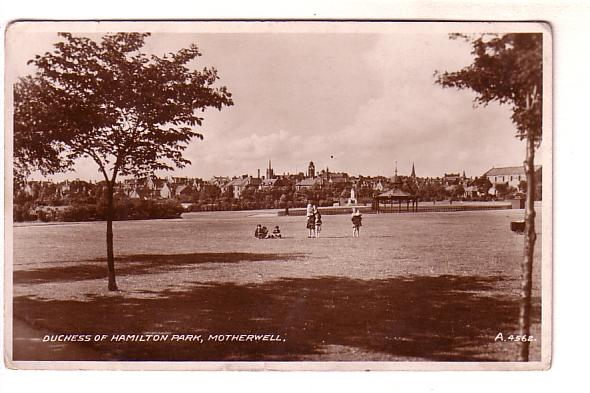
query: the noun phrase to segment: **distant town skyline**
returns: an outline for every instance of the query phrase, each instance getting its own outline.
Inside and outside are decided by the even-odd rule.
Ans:
[[[400,170],[400,166],[394,166],[394,170],[390,173],[352,173],[344,171],[334,170],[329,167],[318,167],[313,160],[315,168],[315,178],[328,171],[332,174],[344,174],[357,179],[359,176],[375,178],[380,177],[392,178],[396,175],[400,177],[433,178],[431,179],[443,178],[447,175],[457,175],[469,178],[482,177],[486,171],[493,169],[513,168],[516,166],[491,166],[482,173],[476,174],[471,174],[467,171],[462,169],[444,171],[436,175],[420,175],[419,171],[415,168],[415,176],[412,176],[412,165],[411,163],[407,172]],[[220,173],[206,177],[187,174],[181,174],[180,171],[160,171],[153,175],[156,178],[164,179],[169,178],[180,178],[199,179],[206,181],[216,178],[239,178],[245,176],[249,176],[253,178],[268,178],[267,167],[257,168],[255,173],[234,173],[230,174]],[[67,173],[53,175],[45,177],[36,174],[28,179],[32,181],[40,181],[47,180],[53,182],[58,182],[78,180],[85,181],[99,182],[105,179],[100,177],[81,177],[79,172],[65,172]],[[278,178],[286,176],[295,176],[302,175],[308,179],[308,161],[307,165],[303,165],[294,171],[278,172],[272,166],[273,174],[272,178]],[[132,176],[120,176],[118,182],[133,178]]]
[[[235,106],[219,111],[204,112],[203,140],[192,140],[184,154],[193,165],[171,172],[159,172],[157,176],[180,176],[197,177],[256,175],[259,168],[263,177],[270,158],[275,174],[305,172],[309,161],[314,162],[318,172],[327,167],[332,171],[365,176],[393,176],[396,160],[399,175],[410,175],[413,162],[418,177],[439,177],[451,172],[465,172],[467,176],[480,176],[492,167],[521,165],[524,157],[524,143],[514,137],[515,128],[510,119],[510,107],[494,104],[473,109],[473,92],[444,89],[434,83],[434,71],[458,70],[471,63],[470,47],[465,42],[452,40],[443,32],[408,34],[401,25],[398,32],[374,33],[157,33],[148,38],[144,50],[159,55],[196,43],[203,55],[196,64],[197,68],[214,66],[219,74],[218,86],[226,86],[233,95]],[[17,65],[12,81],[33,71],[26,61],[51,49],[58,38],[54,33],[30,33],[19,38],[17,51],[9,51],[11,61]],[[80,160],[74,172],[52,176],[56,180],[80,178],[102,180],[92,160]],[[90,38],[99,39],[102,34],[92,34]]]

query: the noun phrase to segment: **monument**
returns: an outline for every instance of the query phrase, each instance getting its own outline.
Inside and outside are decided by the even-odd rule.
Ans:
[[[355,191],[354,188],[351,188],[350,198],[348,199],[347,206],[353,206],[357,205],[357,200],[355,195]]]

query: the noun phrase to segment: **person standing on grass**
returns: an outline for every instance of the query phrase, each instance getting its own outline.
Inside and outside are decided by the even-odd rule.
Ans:
[[[353,237],[360,237],[360,228],[362,225],[362,215],[359,210],[353,207],[353,212],[351,218],[353,226]]]
[[[317,210],[314,205],[315,227],[315,237],[318,238],[320,237],[321,228],[322,222],[321,215],[318,208]]]
[[[308,230],[308,238],[311,238],[315,236],[315,218],[314,213],[313,206],[310,202],[307,207],[306,216],[307,214],[307,224],[306,226]]]

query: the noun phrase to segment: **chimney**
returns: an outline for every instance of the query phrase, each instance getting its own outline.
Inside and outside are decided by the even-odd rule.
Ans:
[[[256,177],[260,178],[260,169],[258,169],[258,176]]]

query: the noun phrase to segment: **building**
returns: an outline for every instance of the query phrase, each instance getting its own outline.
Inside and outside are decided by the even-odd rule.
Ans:
[[[443,179],[443,183],[447,186],[453,185],[457,185],[461,183],[463,179],[459,173],[445,173]]]
[[[178,198],[183,196],[188,197],[190,197],[194,190],[192,186],[189,184],[181,184],[176,187],[174,191],[174,195]]]
[[[161,198],[165,199],[169,199],[173,197],[174,195],[174,191],[172,187],[166,182],[165,182],[159,191],[160,195]]]
[[[243,192],[246,188],[259,188],[262,183],[262,179],[253,177],[246,175],[241,176],[243,177],[236,178],[232,180],[223,187],[223,190],[231,189],[233,193],[233,197],[236,199],[240,199]]]
[[[216,186],[220,188],[222,188],[230,182],[230,178],[229,177],[219,176],[214,176],[207,182],[211,185]]]
[[[333,185],[343,184],[344,185],[348,184],[349,180],[348,179],[348,174],[346,173],[330,173],[329,175],[328,182]]]
[[[492,184],[494,186],[497,184],[506,184],[517,189],[521,181],[526,181],[526,175],[524,170],[524,166],[514,166],[512,167],[507,167],[493,168],[487,171],[483,176],[487,178]],[[539,184],[541,181],[542,166],[534,166],[535,171],[535,175]]]
[[[151,196],[150,190],[148,190],[144,188],[136,188],[138,187],[131,189],[126,192],[127,197],[131,199],[138,199],[142,200],[149,199]]]
[[[313,162],[314,161],[310,161],[309,166],[308,164],[307,178],[315,178],[315,166]]]
[[[266,170],[266,175],[265,179],[273,179],[275,178],[274,171],[272,168],[270,159],[269,162],[268,167]]]
[[[195,190],[199,191],[202,189],[203,183],[202,179],[200,179],[195,178],[192,182],[192,188]]]
[[[168,180],[173,183],[176,184],[189,184],[190,180],[189,178],[185,177],[169,177]]]
[[[375,183],[373,183],[372,188],[374,191],[383,192],[385,189],[385,187],[382,181],[380,180],[379,180]]]
[[[283,186],[283,182],[278,178],[267,178],[261,180],[260,189],[271,189],[271,188]]]
[[[315,186],[322,187],[324,182],[322,178],[318,177],[316,178],[306,178],[295,184],[295,189],[298,190],[310,189],[314,187]]]
[[[473,198],[479,196],[479,192],[477,186],[466,186],[468,187],[464,187],[464,193],[463,197],[468,198]]]

